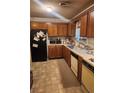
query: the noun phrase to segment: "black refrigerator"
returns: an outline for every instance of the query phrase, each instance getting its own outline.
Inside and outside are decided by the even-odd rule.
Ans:
[[[48,60],[47,59],[47,29],[32,29],[30,33],[30,42],[31,54],[32,62],[38,62],[36,61],[40,62]]]

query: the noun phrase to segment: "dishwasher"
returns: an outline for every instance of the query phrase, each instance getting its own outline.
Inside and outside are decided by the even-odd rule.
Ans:
[[[82,75],[81,79],[82,83],[82,87],[84,88],[86,92],[83,93],[94,93],[94,67],[87,63],[88,62],[82,61]]]
[[[78,55],[77,55],[72,52],[71,53],[71,68],[76,77],[77,77],[78,69]]]

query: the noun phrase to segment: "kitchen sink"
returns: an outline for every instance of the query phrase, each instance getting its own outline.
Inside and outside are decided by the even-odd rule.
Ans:
[[[87,54],[89,54],[94,55],[94,50],[87,50]]]
[[[66,46],[72,49],[75,47],[72,45],[68,45]]]

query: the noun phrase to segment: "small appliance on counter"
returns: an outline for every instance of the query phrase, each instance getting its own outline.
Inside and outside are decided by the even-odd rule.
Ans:
[[[51,39],[50,42],[50,44],[55,44],[56,43],[55,40]]]
[[[54,37],[54,39],[50,39],[50,44],[61,44],[62,43],[60,38],[55,39]]]
[[[56,44],[61,44],[61,39],[59,38],[56,39]]]

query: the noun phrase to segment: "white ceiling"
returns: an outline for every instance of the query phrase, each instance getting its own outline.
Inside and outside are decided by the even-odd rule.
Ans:
[[[65,19],[71,19],[76,15],[88,7],[94,3],[94,1],[92,0],[30,0],[30,15],[33,19],[33,17],[36,18],[52,18],[63,19],[67,20]],[[71,3],[69,4],[67,5],[69,6],[60,6],[59,3],[63,1],[68,1]],[[46,7],[51,7],[53,10],[53,12],[50,12],[46,11]]]

